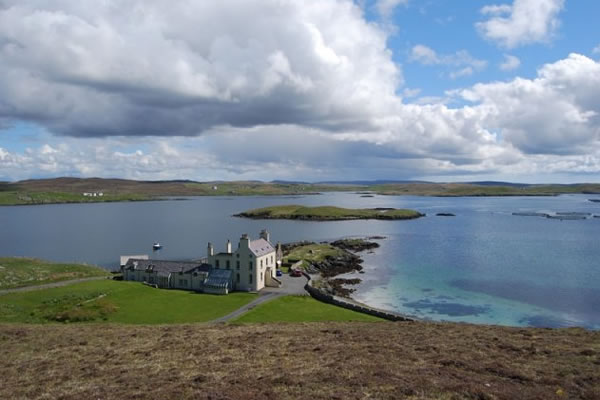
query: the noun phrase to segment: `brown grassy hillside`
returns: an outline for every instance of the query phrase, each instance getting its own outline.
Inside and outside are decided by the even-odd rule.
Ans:
[[[21,325],[0,325],[0,399],[352,399],[600,399],[600,333],[576,329],[560,330],[504,328],[454,324],[387,323],[314,323],[310,324],[220,325],[125,326],[67,325],[45,326]]]

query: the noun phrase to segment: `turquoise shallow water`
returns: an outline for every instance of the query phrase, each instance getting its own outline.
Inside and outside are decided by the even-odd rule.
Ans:
[[[159,259],[190,259],[204,257],[207,242],[212,241],[220,250],[229,238],[235,243],[243,232],[256,237],[260,229],[267,227],[277,241],[325,240],[348,236],[383,235],[387,237],[373,254],[364,254],[366,274],[356,275],[364,280],[355,293],[357,299],[371,305],[430,319],[525,326],[581,326],[600,329],[600,218],[574,221],[564,221],[533,217],[513,216],[512,212],[587,212],[600,215],[600,203],[588,202],[592,195],[574,195],[550,197],[466,198],[439,198],[408,196],[379,196],[364,198],[352,193],[330,193],[317,196],[249,197],[223,197],[195,198],[187,201],[0,207],[0,256],[32,256],[55,260],[88,262],[116,269],[119,255],[148,253]],[[251,208],[275,204],[336,205],[350,207],[397,207],[412,208],[428,214],[425,218],[409,221],[352,221],[336,222],[258,221],[234,218],[232,214]],[[151,244],[158,240],[165,246],[160,252],[152,253]],[[437,212],[453,212],[457,217],[436,217]]]

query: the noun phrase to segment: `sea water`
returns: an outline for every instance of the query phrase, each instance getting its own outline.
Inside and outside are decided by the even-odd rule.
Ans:
[[[330,240],[348,236],[385,236],[373,253],[363,252],[365,274],[354,274],[364,281],[356,287],[355,298],[370,305],[427,319],[521,326],[581,326],[596,329],[600,328],[600,218],[564,221],[537,217],[515,216],[513,212],[582,212],[600,216],[600,204],[587,201],[594,195],[567,195],[552,197],[476,197],[452,198],[405,196],[378,196],[366,198],[354,193],[327,193],[322,195],[300,196],[194,197],[184,201],[173,200],[141,202],[0,207],[0,256],[28,256],[60,261],[88,262],[112,269],[118,268],[119,255],[146,254],[158,259],[197,259],[205,256],[207,242],[211,241],[219,252],[230,238],[235,245],[242,232],[256,238],[261,228],[268,228],[274,241]],[[249,209],[278,204],[335,205],[346,207],[391,207],[416,209],[428,215],[424,218],[406,221],[351,221],[321,222],[241,219],[231,215]],[[157,240],[165,247],[154,253],[151,246]],[[454,213],[456,217],[440,217],[436,213]]]

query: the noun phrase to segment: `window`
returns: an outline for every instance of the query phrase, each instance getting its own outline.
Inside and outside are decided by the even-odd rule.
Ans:
[[[263,280],[263,274],[261,271],[260,277],[261,283]]]
[[[249,283],[252,284],[252,274],[249,274]]]
[[[263,261],[261,258],[260,262],[260,266],[263,267]]]
[[[219,268],[219,260],[215,260],[215,267],[218,268]]]
[[[228,259],[226,262],[226,269],[229,270],[230,268],[230,262]]]
[[[253,268],[253,264],[251,260],[249,263],[249,269],[251,272]]]
[[[240,282],[240,275],[238,272],[236,275],[236,280],[239,285]]]
[[[236,262],[236,269],[239,270],[240,268],[240,262],[238,259]]]
[[[239,258],[240,257],[239,253],[236,253],[236,257]]]
[[[273,262],[273,256],[271,256],[271,265]]]

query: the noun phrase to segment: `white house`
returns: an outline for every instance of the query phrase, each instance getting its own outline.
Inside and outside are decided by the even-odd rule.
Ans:
[[[241,236],[237,249],[233,252],[231,242],[227,241],[225,251],[215,254],[214,249],[210,242],[207,247],[208,253],[204,262],[182,262],[151,260],[142,257],[136,258],[129,258],[121,268],[124,280],[144,282],[163,288],[183,289],[218,294],[226,294],[233,290],[257,292],[266,286],[279,287],[281,283],[276,277],[277,264],[281,262],[279,254],[271,243],[269,233],[264,229],[260,234],[260,238],[252,241],[246,233]]]
[[[233,284],[234,290],[245,291],[259,291],[266,286],[278,287],[280,284],[276,277],[277,261],[277,253],[274,246],[270,243],[270,235],[267,230],[262,230],[259,239],[251,240],[247,234],[242,235],[236,250],[232,251],[231,241],[227,240],[225,252],[215,253],[211,243],[208,244],[207,255],[207,261],[213,268],[218,269],[233,270]]]

